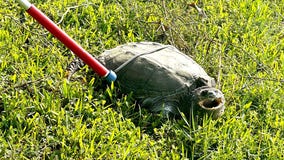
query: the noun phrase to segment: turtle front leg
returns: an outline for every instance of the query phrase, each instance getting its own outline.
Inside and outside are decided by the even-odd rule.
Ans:
[[[145,107],[150,109],[151,112],[160,113],[162,113],[163,116],[169,118],[180,114],[177,107],[179,107],[178,106],[177,102],[173,101],[164,101],[159,98],[148,98],[143,101],[142,106],[146,106]]]
[[[85,66],[85,64],[81,59],[77,58],[75,58],[66,68],[67,73],[66,74],[67,79],[70,80],[70,79],[74,73],[75,73],[83,67]]]

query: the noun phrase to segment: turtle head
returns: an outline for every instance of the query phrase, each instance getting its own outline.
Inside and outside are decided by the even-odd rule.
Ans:
[[[195,88],[197,89],[193,90],[192,99],[191,104],[192,102],[193,111],[195,112],[199,112],[196,114],[203,114],[205,113],[211,115],[213,119],[216,119],[220,117],[223,113],[225,108],[224,103],[225,105],[225,99],[223,93],[219,90],[215,88],[207,86],[202,86],[204,87]],[[192,113],[195,114],[197,113]]]

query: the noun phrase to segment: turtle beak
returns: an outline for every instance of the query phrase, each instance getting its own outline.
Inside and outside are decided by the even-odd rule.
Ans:
[[[217,119],[221,116],[223,115],[225,107],[224,106],[225,102],[224,98],[220,97],[218,98],[209,98],[202,100],[198,103],[200,107],[204,109],[207,113],[211,114],[213,119]]]
[[[198,103],[199,105],[200,106],[205,109],[212,110],[210,109],[215,109],[224,105],[224,101],[223,98],[219,97],[221,98],[209,98],[202,100]]]

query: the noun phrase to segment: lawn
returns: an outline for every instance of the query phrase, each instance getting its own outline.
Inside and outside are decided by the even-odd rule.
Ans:
[[[89,68],[85,67],[73,76],[69,82],[66,78],[66,67],[75,57],[71,52],[34,20],[13,0],[5,0],[0,5],[0,154],[0,159],[274,159],[284,159],[284,153],[284,4],[282,0],[234,0],[204,0],[195,2],[207,15],[202,15],[185,0],[177,1],[170,0],[144,1],[125,0],[117,1],[89,0],[32,0],[31,2],[41,10],[87,50],[92,54],[98,55],[105,50],[128,42],[151,41],[173,45],[191,57],[204,67],[208,74],[216,79],[218,88],[224,93],[226,100],[225,114],[216,121],[205,117],[202,123],[192,126],[183,119],[168,120],[143,108],[138,108],[132,94],[124,95],[118,94],[118,87],[112,84],[104,85],[104,80],[90,72]]]

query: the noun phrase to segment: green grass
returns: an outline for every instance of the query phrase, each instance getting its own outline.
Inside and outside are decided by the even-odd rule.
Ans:
[[[198,15],[197,11],[188,6],[188,1],[121,1],[83,0],[71,1],[38,0],[32,2],[91,53],[97,55],[105,50],[127,42],[138,41],[154,41],[175,46],[195,59],[209,74],[218,80],[218,86],[226,96],[226,112],[219,120],[204,119],[203,123],[196,127],[191,127],[183,120],[168,121],[143,109],[135,109],[135,101],[131,95],[118,95],[116,86],[102,87],[100,78],[86,76],[89,69],[87,67],[75,75],[71,82],[66,82],[65,67],[73,60],[74,55],[30,17],[14,1],[8,0],[0,5],[0,125],[0,159],[142,159],[283,159],[284,151],[284,86],[284,4],[282,0],[268,1],[263,0],[229,1],[225,0],[199,1],[198,6],[205,10],[208,18],[204,19]]]

